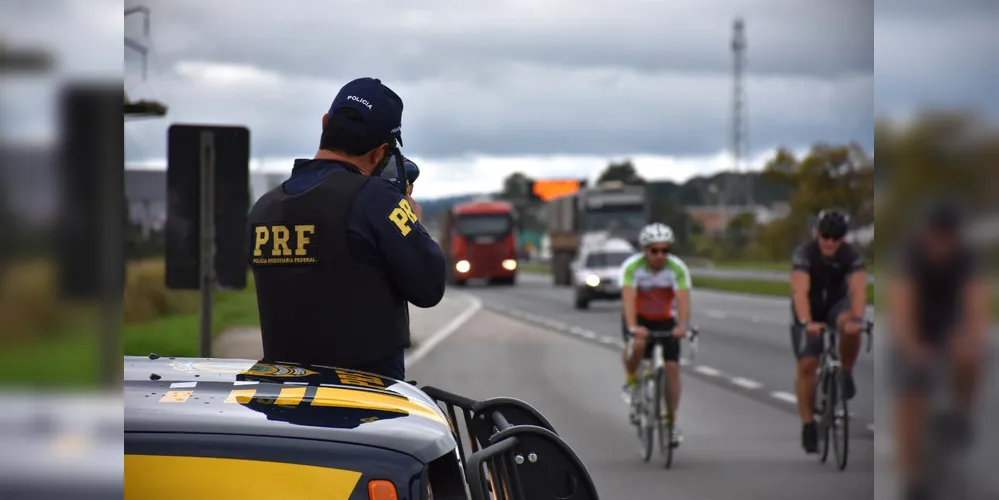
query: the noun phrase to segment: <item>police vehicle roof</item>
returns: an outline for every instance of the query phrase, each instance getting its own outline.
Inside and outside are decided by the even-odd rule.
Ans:
[[[432,399],[409,383],[352,370],[281,363],[263,363],[252,360],[206,358],[163,358],[152,355],[146,357],[126,356],[124,362],[124,430],[128,432],[202,433],[278,437],[344,442],[390,449],[408,454],[425,463],[452,451],[456,446],[447,417]]]

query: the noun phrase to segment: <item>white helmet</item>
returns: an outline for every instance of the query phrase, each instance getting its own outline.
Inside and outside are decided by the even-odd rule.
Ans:
[[[672,244],[674,241],[674,237],[672,229],[664,224],[658,223],[652,223],[642,229],[639,236],[639,242],[642,247],[655,243],[665,243]]]

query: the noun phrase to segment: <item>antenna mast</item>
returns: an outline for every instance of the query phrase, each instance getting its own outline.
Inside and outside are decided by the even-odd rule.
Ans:
[[[736,174],[743,174],[743,158],[745,151],[745,137],[747,133],[747,127],[744,84],[743,77],[746,64],[746,50],[747,46],[744,29],[745,25],[742,18],[736,18],[733,24],[733,37],[731,43],[731,47],[734,59],[733,64],[732,124],[731,148],[734,161],[734,170]],[[751,179],[747,177],[745,180],[746,204],[753,205],[753,192]]]

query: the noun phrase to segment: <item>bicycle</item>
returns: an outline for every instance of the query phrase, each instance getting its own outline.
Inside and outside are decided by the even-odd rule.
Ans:
[[[670,331],[650,331],[648,341],[653,343],[653,351],[651,359],[642,359],[637,370],[639,386],[633,393],[631,404],[633,413],[631,420],[637,429],[640,447],[639,451],[644,461],[649,462],[652,454],[653,434],[658,431],[660,450],[665,462],[665,468],[671,468],[673,457],[673,450],[679,443],[675,445],[670,441],[674,430],[672,400],[663,353],[663,341],[674,337]],[[691,360],[697,355],[699,330],[693,326],[684,337],[691,342]]]
[[[816,421],[818,434],[822,447],[819,458],[820,463],[825,463],[828,458],[830,446],[830,434],[833,438],[832,446],[836,456],[838,469],[843,472],[847,464],[849,440],[849,421],[850,417],[847,400],[841,396],[844,392],[844,373],[841,368],[838,347],[839,334],[836,328],[823,327],[821,333],[823,344],[823,351],[819,359],[815,389],[814,413]],[[868,341],[866,351],[870,352],[872,346],[871,337],[874,326],[873,321],[867,320],[861,333],[866,334]],[[799,352],[804,350],[808,337],[807,331],[801,338]]]

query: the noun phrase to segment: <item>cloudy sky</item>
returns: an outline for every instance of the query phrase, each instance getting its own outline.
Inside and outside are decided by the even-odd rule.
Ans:
[[[255,168],[288,172],[291,158],[314,155],[320,132],[320,118],[343,83],[360,76],[379,77],[404,98],[404,153],[416,160],[424,171],[416,193],[431,196],[496,189],[505,175],[518,169],[536,177],[595,176],[609,160],[631,157],[645,177],[678,179],[727,168],[732,77],[731,26],[736,15],[745,18],[748,43],[747,91],[750,166],[757,167],[779,145],[802,151],[816,141],[856,141],[870,149],[875,111],[905,116],[924,104],[965,105],[995,94],[981,81],[996,73],[995,40],[986,23],[999,18],[995,2],[879,1],[876,10],[871,0],[672,0],[668,1],[518,0],[471,2],[464,0],[393,1],[389,0],[128,0],[124,6],[145,5],[152,9],[148,80],[142,81],[137,54],[125,50],[124,85],[130,96],[163,100],[171,107],[168,118],[126,123],[126,157],[132,166],[164,166],[166,126],[174,122],[245,124],[251,129]],[[18,40],[47,40],[63,55],[61,71],[122,72],[116,51],[122,34],[143,39],[140,17],[127,19],[121,32],[120,4],[107,0],[42,0],[30,2],[2,2],[0,30]],[[27,133],[38,128],[6,119],[4,134]],[[53,10],[72,26],[56,30]]]

